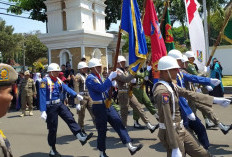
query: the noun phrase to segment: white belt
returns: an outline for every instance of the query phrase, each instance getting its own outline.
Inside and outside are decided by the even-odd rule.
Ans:
[[[46,104],[56,104],[60,103],[60,99],[56,99],[58,100],[46,101]]]
[[[97,100],[92,102],[94,103],[92,104],[103,104],[103,101],[101,100]]]
[[[159,123],[159,128],[162,129],[166,129],[166,127],[164,123]],[[179,123],[181,128],[183,127],[183,121],[182,119]],[[176,128],[178,123],[173,123],[173,127]]]
[[[118,90],[118,93],[127,93],[129,91],[127,90]]]

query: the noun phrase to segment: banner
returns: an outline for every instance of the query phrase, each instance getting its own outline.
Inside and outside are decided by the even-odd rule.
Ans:
[[[204,31],[202,21],[202,19],[201,19],[198,11],[199,5],[197,1],[198,0],[185,0],[185,5],[188,23],[189,33],[191,46],[191,50],[195,53],[195,62],[201,72],[202,70],[203,72],[206,61],[205,42]]]
[[[123,0],[122,12],[121,23],[121,28],[123,33],[128,33],[129,37],[129,70],[132,75],[135,75],[138,70],[140,70],[147,58],[148,53],[146,40],[145,36],[141,22],[140,14],[137,2],[136,0]]]
[[[167,9],[164,21],[163,27],[161,28],[162,32],[162,33],[166,47],[167,51],[168,52],[173,49],[175,49],[174,40],[173,36],[171,23],[170,19],[169,10],[167,6]]]
[[[159,23],[154,5],[152,0],[147,0],[146,5],[144,18],[143,23],[143,28],[146,36],[149,36],[151,40],[151,49],[153,73],[154,78],[159,78],[159,73],[157,69],[159,59],[163,56],[167,56],[167,52],[163,38],[160,30]]]

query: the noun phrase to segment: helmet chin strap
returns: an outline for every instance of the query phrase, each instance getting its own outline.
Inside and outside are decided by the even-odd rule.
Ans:
[[[54,77],[53,72],[52,70],[51,73],[52,77]]]
[[[94,68],[98,75],[100,75],[97,69],[96,68],[95,66]]]
[[[169,70],[167,70],[169,77],[171,80],[172,82],[172,78],[170,74]]]
[[[121,62],[119,62],[120,67],[123,68],[121,64]]]

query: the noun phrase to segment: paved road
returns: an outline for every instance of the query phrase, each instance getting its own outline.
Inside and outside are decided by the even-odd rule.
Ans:
[[[18,116],[21,112],[11,112],[7,114],[4,118],[0,119],[1,128],[4,132],[10,141],[12,146],[13,153],[15,157],[47,157],[50,149],[47,143],[47,133],[46,124],[40,117],[40,111],[35,111],[33,116],[27,116],[22,118]],[[57,137],[57,150],[65,157],[95,157],[99,156],[99,152],[96,149],[96,137],[97,133],[95,128],[94,128],[89,114],[87,112],[85,121],[86,123],[86,128],[87,132],[93,132],[94,136],[89,143],[82,147],[79,141],[75,139],[71,132],[67,126],[62,119],[59,119],[59,123]],[[140,142],[144,145],[143,149],[133,156],[138,157],[155,157],[153,156],[162,157],[166,156],[165,150],[159,142],[159,140],[157,137],[157,131],[152,134],[147,130],[134,130],[132,126],[133,124],[132,115],[130,115],[128,123],[129,125],[128,129],[131,137],[136,143]],[[207,130],[208,134],[211,144],[209,151],[219,157],[219,156],[232,157],[232,131],[230,132],[226,136],[222,134],[220,130]],[[109,130],[107,133],[107,154],[111,157],[125,157],[130,156],[129,152],[125,146],[121,143],[117,135],[109,125]],[[214,107],[216,114],[220,119],[220,120],[226,124],[232,123],[232,104],[228,108],[224,108],[216,105]],[[147,114],[153,124],[158,123],[155,119],[151,114],[147,112]],[[75,114],[75,118],[77,119],[77,115],[75,113],[75,108],[70,110]],[[199,117],[202,119],[201,113],[198,113]]]

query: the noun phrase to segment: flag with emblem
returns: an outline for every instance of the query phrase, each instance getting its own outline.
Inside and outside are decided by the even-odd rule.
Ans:
[[[135,75],[138,70],[142,67],[144,62],[146,61],[147,55],[148,53],[146,40],[141,22],[141,19],[139,10],[138,5],[136,0],[123,0],[122,13],[121,22],[121,26],[122,32],[128,34],[129,38],[129,70],[132,75]]]
[[[198,11],[199,5],[200,4],[196,1],[198,0],[184,0],[185,2],[186,13],[188,21],[189,36],[190,36],[191,49],[195,54],[195,62],[201,72],[202,70],[203,72],[206,61],[205,42],[204,31],[201,17],[200,16]]]
[[[162,33],[166,47],[167,51],[168,52],[173,49],[175,49],[174,40],[173,36],[171,23],[170,19],[169,10],[167,6],[167,9],[164,21],[163,27],[161,28],[162,32]]]
[[[145,13],[143,21],[143,28],[146,36],[149,36],[151,40],[151,48],[153,73],[154,78],[159,78],[159,72],[157,69],[159,59],[163,56],[167,55],[167,51],[165,45],[162,35],[159,25],[159,21],[157,17],[156,11],[152,0],[147,0],[146,4]]]
[[[226,40],[227,41],[232,44],[232,19],[230,19],[228,23],[227,24],[227,25],[224,30],[224,35],[223,33],[222,38]]]

